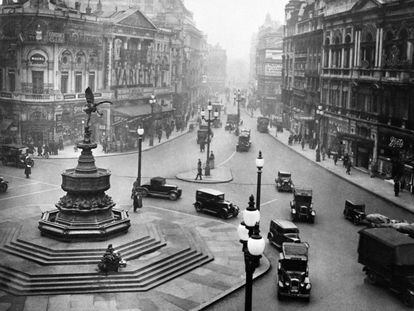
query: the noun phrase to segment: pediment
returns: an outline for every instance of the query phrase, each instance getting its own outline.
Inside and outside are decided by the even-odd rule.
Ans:
[[[136,11],[129,15],[121,19],[117,22],[117,24],[125,26],[136,27],[141,28],[152,29],[156,29],[155,25],[143,14],[140,11],[136,10]]]
[[[381,5],[378,1],[374,0],[359,0],[359,1],[355,3],[351,10],[354,12],[368,11],[369,10],[380,7]]]

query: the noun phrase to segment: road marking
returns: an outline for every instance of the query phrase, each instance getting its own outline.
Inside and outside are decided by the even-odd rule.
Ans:
[[[22,187],[30,185],[35,185],[40,183],[34,182],[32,183],[30,183],[17,186],[10,187],[7,189],[11,190],[19,187]]]
[[[8,197],[0,199],[0,201],[11,199],[18,198],[31,195],[36,194],[52,191],[54,191],[60,189],[60,187],[57,187],[49,189],[41,191],[40,191],[29,193],[24,194],[15,196]]]
[[[236,151],[235,151],[228,157],[230,158],[228,158],[224,161],[217,165],[219,166],[216,167],[220,167],[221,166],[230,160],[236,153]]]
[[[43,184],[51,186],[56,186],[56,184],[52,184],[40,181],[35,179],[31,179],[30,177],[30,179],[22,177],[14,176],[15,175],[2,174],[3,176],[7,176],[12,178],[24,180],[31,180],[39,184]],[[27,185],[26,183],[25,185]]]
[[[263,206],[271,203],[280,199],[277,198],[272,200],[271,200],[264,203],[261,203],[260,206]]]

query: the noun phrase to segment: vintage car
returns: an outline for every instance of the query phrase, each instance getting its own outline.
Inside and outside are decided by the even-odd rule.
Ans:
[[[0,158],[3,165],[14,166],[20,168],[24,168],[25,166],[25,159],[26,155],[28,152],[28,147],[23,145],[13,144],[3,144],[5,145],[0,145]],[[35,164],[33,163],[32,167]]]
[[[8,188],[8,181],[7,181],[2,177],[0,175],[0,192],[6,192]]]
[[[223,192],[213,189],[204,188],[202,189],[197,189],[196,193],[194,206],[197,212],[204,212],[214,214],[224,219],[232,217],[237,217],[239,211],[239,207],[229,201],[225,200],[225,196]]]
[[[282,117],[275,117],[274,119],[273,117],[272,124],[275,128],[276,127],[277,132],[283,132],[283,121]]]
[[[391,219],[384,215],[377,213],[373,213],[371,214],[367,214],[365,218],[361,221],[361,224],[363,224],[370,228],[387,227],[395,227],[402,223],[406,223],[407,222],[403,220],[399,220]]]
[[[287,242],[298,243],[300,242],[299,234],[299,230],[297,226],[293,223],[287,220],[271,220],[269,230],[267,237],[270,243],[274,244],[278,249],[282,248],[283,243]]]
[[[197,132],[197,140],[196,138],[197,144],[200,144],[202,140],[203,141],[206,143],[207,143],[208,130],[208,126],[206,125],[200,125],[199,129]],[[210,129],[210,142],[214,134],[211,128]]]
[[[174,201],[181,197],[182,189],[175,185],[166,184],[166,179],[162,177],[154,177],[150,179],[150,183],[144,184],[138,189],[139,193],[144,197],[149,196],[160,197],[164,197]]]
[[[365,204],[356,204],[349,200],[346,200],[344,209],[343,214],[345,218],[351,221],[356,225],[360,224],[362,220],[366,218],[365,209]]]
[[[231,131],[235,129],[237,125],[238,121],[238,114],[227,114],[227,119],[225,127],[226,132],[227,131]]]
[[[299,243],[284,243],[282,246],[282,251],[279,256],[278,271],[277,294],[279,301],[285,297],[301,298],[310,301],[311,284],[309,279],[308,258],[308,252],[309,244],[302,242]]]
[[[278,175],[276,179],[275,180],[276,184],[276,188],[279,192],[281,191],[285,191],[289,192],[293,191],[294,185],[292,181],[291,174],[290,172],[282,171],[278,171]]]
[[[257,130],[262,133],[268,133],[268,127],[270,122],[269,118],[265,117],[258,117],[257,120]]]
[[[301,220],[305,220],[311,223],[314,223],[316,213],[313,208],[312,197],[312,190],[303,188],[295,188],[293,191],[293,201],[290,202],[291,211],[291,215],[292,221]]]
[[[240,152],[241,151],[249,151],[250,147],[251,147],[250,134],[250,130],[246,129],[241,129],[239,134],[237,146],[236,144],[236,151]]]

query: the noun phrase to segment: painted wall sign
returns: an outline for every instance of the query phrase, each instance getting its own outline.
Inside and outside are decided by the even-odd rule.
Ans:
[[[33,64],[44,64],[46,60],[44,56],[38,53],[34,54],[30,57],[30,62]]]

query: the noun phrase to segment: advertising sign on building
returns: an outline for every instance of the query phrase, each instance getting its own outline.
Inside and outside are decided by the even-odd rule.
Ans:
[[[282,64],[274,63],[266,63],[265,66],[265,76],[281,76],[282,74]]]

